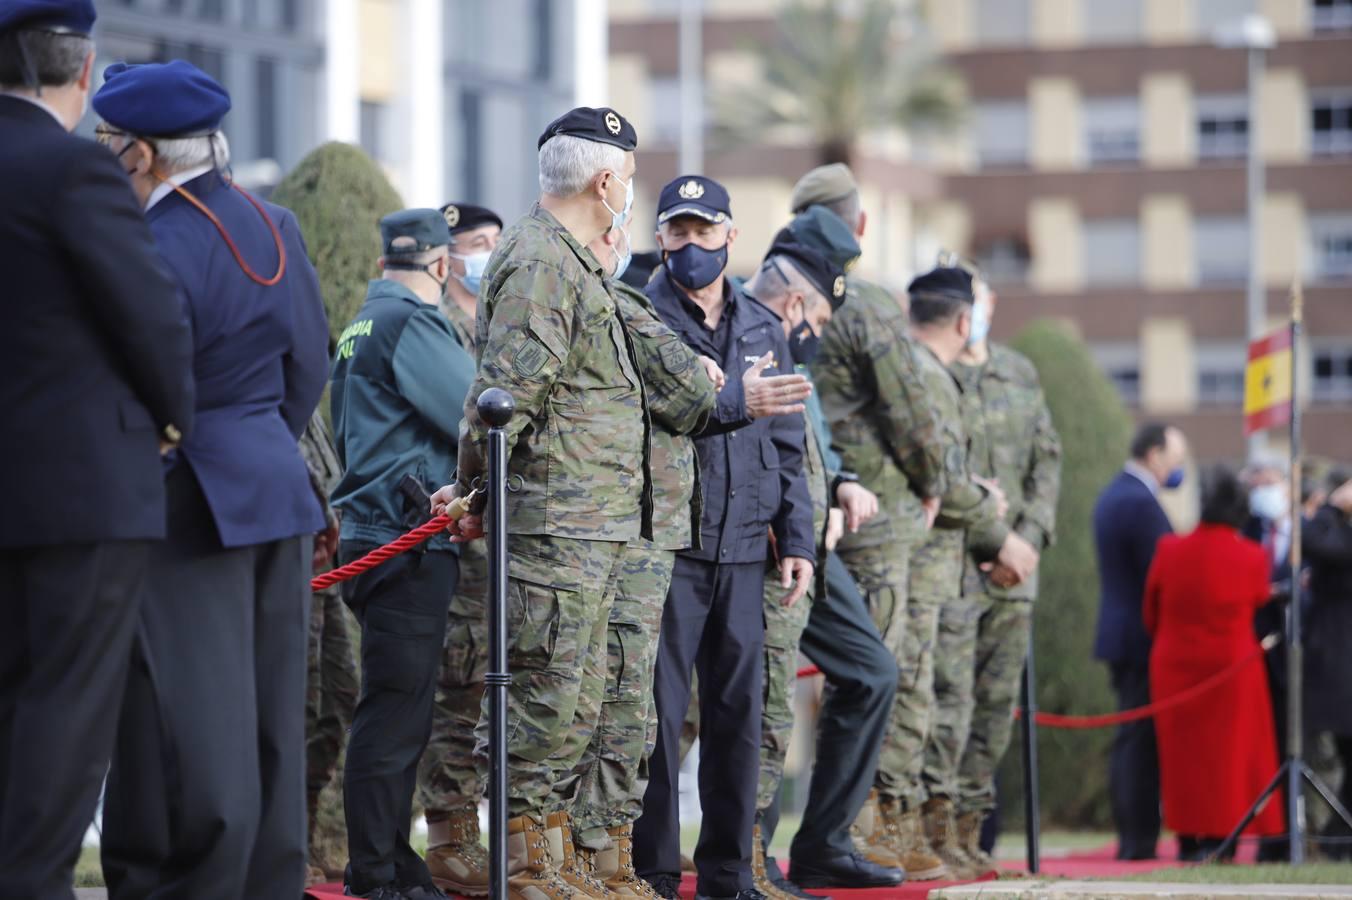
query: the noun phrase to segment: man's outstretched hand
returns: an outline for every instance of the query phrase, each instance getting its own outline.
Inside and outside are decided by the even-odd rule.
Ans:
[[[743,392],[746,409],[752,420],[778,415],[801,413],[806,409],[802,402],[812,393],[812,386],[804,376],[796,374],[764,376],[765,371],[773,362],[773,353],[766,353],[753,364],[743,375]]]

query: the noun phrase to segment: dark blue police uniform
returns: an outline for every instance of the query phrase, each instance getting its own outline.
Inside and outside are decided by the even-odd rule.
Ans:
[[[327,369],[328,328],[319,288],[294,216],[282,208],[249,199],[213,168],[152,203],[146,217],[191,322],[197,390],[195,430],[165,464],[169,538],[153,550],[114,758],[105,794],[102,857],[111,898],[184,896],[293,897],[304,881],[305,843],[304,705],[312,538],[326,523],[297,444],[322,393]],[[229,95],[205,74],[184,62],[111,68],[93,106],[110,127],[145,136],[213,133],[229,106]]]
[[[704,816],[695,856],[701,895],[731,896],[752,887],[751,864],[763,693],[763,583],[771,530],[775,534],[778,557],[816,558],[811,501],[803,475],[804,427],[800,414],[751,420],[746,412],[741,376],[760,356],[775,354],[767,375],[794,373],[779,317],[725,282],[724,311],[716,328],[707,327],[703,312],[662,269],[646,287],[646,293],[665,322],[696,352],[716,360],[728,376],[706,431],[695,439],[704,495],[700,548],[679,552],[663,617],[654,686],[659,725],[642,815],[634,830],[635,867],[646,879],[680,875],[680,851],[677,801],[680,729],[689,701],[692,670],[698,670],[701,714],[700,793]]]

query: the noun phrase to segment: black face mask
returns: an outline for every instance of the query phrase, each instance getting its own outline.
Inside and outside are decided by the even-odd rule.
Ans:
[[[816,357],[820,346],[820,339],[808,321],[805,319],[790,331],[788,339],[790,354],[794,363],[798,365],[810,365]]]
[[[709,250],[697,245],[692,242],[667,255],[664,262],[668,271],[676,282],[689,290],[699,290],[714,282],[725,269],[728,261],[728,250],[726,244],[718,250]]]

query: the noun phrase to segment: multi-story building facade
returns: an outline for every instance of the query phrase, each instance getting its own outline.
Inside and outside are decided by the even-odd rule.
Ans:
[[[1245,162],[1251,147],[1265,163],[1261,269],[1272,325],[1286,318],[1293,281],[1304,284],[1310,370],[1306,441],[1311,453],[1352,457],[1352,1],[1335,0],[930,0],[926,17],[971,97],[970,127],[938,155],[944,171],[943,196],[928,217],[943,242],[982,260],[1001,290],[998,333],[1009,334],[1037,315],[1073,319],[1126,399],[1141,415],[1165,418],[1186,428],[1201,458],[1239,458],[1246,331],[1245,284],[1248,268]],[[1247,14],[1264,15],[1277,33],[1259,90],[1259,127],[1252,134],[1248,122],[1245,50],[1218,47],[1217,32]]]

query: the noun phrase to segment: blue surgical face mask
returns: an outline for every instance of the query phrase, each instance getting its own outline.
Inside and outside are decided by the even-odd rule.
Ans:
[[[991,325],[992,313],[990,305],[986,303],[978,302],[973,307],[968,345],[979,345],[985,343],[989,335]]]
[[[1163,485],[1167,489],[1176,489],[1183,484],[1185,477],[1185,471],[1183,467],[1177,467],[1170,471]]]
[[[464,276],[457,276],[466,289],[472,293],[478,294],[484,272],[492,253],[487,251],[479,253],[464,255],[451,253],[451,255],[462,262],[466,270]]]
[[[616,268],[610,277],[615,280],[619,280],[630,265],[632,258],[632,249],[627,230],[621,228],[619,232],[623,235],[626,248],[622,255],[618,249],[619,241],[611,248],[616,257]]]
[[[627,220],[631,211],[634,199],[633,178],[624,183],[626,187],[626,196],[622,211],[617,212],[611,207],[604,195],[602,199],[603,204],[612,217],[611,229],[621,228]],[[618,180],[618,173],[612,172]]]
[[[666,255],[664,263],[673,279],[680,285],[689,290],[699,290],[714,282],[722,273],[727,266],[728,256],[727,244],[717,250],[708,250],[692,242]]]

